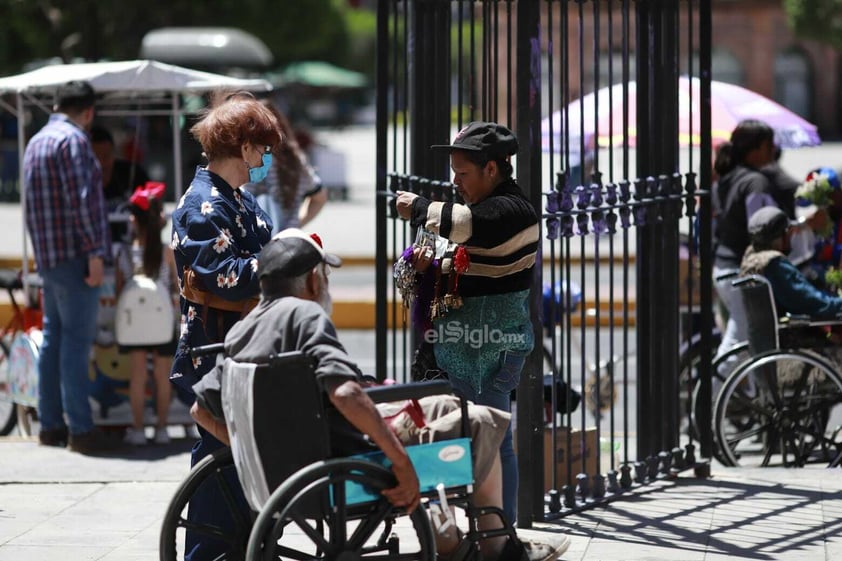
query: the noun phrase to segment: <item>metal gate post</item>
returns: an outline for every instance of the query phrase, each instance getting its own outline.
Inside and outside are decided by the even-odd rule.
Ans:
[[[377,6],[376,95],[376,172],[375,183],[376,219],[375,296],[375,360],[376,376],[378,380],[384,380],[388,375],[386,371],[387,361],[387,318],[388,308],[387,299],[388,295],[387,256],[387,207],[389,203],[385,197],[377,196],[378,192],[382,193],[386,191],[387,185],[388,113],[389,74],[388,69],[390,51],[388,30],[389,2],[385,0],[379,0]]]
[[[410,168],[413,174],[423,177],[445,179],[449,174],[449,156],[446,151],[433,151],[428,148],[432,145],[450,143],[450,110],[451,106],[450,91],[451,62],[450,41],[450,2],[416,0],[411,2],[408,62],[409,66],[410,150]]]
[[[643,223],[637,227],[638,321],[637,331],[639,368],[638,437],[638,457],[642,459],[676,446],[678,419],[677,388],[678,360],[678,338],[663,335],[678,332],[678,226],[671,204],[648,205]],[[638,176],[644,179],[637,184],[637,199],[646,199],[666,194],[678,163],[677,140],[678,75],[677,8],[673,2],[658,0],[639,2],[638,22],[637,139],[637,160]]]
[[[539,242],[531,291],[530,310],[535,342],[535,346],[525,366],[518,389],[517,411],[517,441],[519,475],[517,524],[521,528],[530,528],[534,519],[542,519],[544,514],[543,462],[543,380],[541,343],[544,337],[541,319],[542,277],[542,250]],[[517,156],[517,180],[540,216],[542,212],[541,92],[540,2],[520,1],[517,5],[517,93],[516,132],[520,146]],[[539,220],[539,228],[543,233],[543,221]]]

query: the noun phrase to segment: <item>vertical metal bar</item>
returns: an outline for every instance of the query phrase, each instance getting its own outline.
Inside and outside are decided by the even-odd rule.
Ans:
[[[597,438],[596,465],[596,473],[602,473],[601,464],[601,457],[599,446],[601,435],[601,428],[603,396],[600,395],[602,387],[601,382],[602,368],[600,352],[601,335],[600,316],[601,297],[600,288],[600,232],[592,228],[594,256],[594,299],[596,306],[594,329],[594,359],[595,369],[592,375],[595,381],[594,388],[596,408],[596,434]],[[594,2],[592,12],[593,16],[594,84],[594,92],[599,91],[600,85],[600,2]],[[598,148],[594,158],[594,173],[591,180],[586,180],[585,184],[596,183],[599,171]],[[609,146],[611,141],[609,135]]]
[[[507,55],[506,76],[507,74],[506,91],[510,93],[514,91],[512,83],[514,57],[512,56],[513,50],[513,34],[512,36],[513,25],[512,0],[506,0],[507,20],[507,47],[506,51]],[[507,103],[506,123],[510,126],[513,122],[513,96],[509,95]]]
[[[463,0],[458,0],[457,29],[457,51],[456,49],[457,66],[457,130],[461,130],[464,124],[463,107],[464,103],[463,82],[464,78],[463,69],[463,26],[464,22],[463,5]]]
[[[623,127],[623,180],[627,181],[629,173],[629,110],[628,106],[629,94],[629,49],[631,33],[630,0],[623,0],[622,7],[622,26],[623,30],[622,65]],[[629,351],[629,281],[629,233],[627,227],[622,227],[622,251],[623,259],[622,263],[623,277],[623,308],[622,313],[624,329],[622,335],[622,345],[624,356],[628,357]],[[628,465],[630,461],[629,432],[629,360],[623,360],[623,444],[624,456],[623,463]],[[640,367],[639,360],[637,366],[639,371]],[[638,395],[640,390],[638,385]]]
[[[173,153],[174,167],[174,184],[175,200],[180,201],[183,191],[183,174],[180,125],[181,127],[180,119],[182,115],[180,108],[180,94],[177,92],[170,92],[171,98],[172,124]]]
[[[21,214],[23,216],[22,225],[23,254],[22,257],[22,279],[24,287],[24,294],[30,295],[28,278],[29,264],[26,218],[27,208],[25,180],[24,157],[26,144],[24,107],[22,94],[19,92],[15,94],[17,126],[18,166],[18,174]]]
[[[377,96],[376,105],[376,158],[377,166],[375,172],[376,192],[385,192],[387,187],[388,147],[388,99],[389,83],[388,64],[389,42],[388,23],[390,2],[377,2],[377,38],[376,83]],[[375,372],[378,380],[386,379],[387,345],[387,271],[386,267],[387,211],[388,202],[385,197],[375,194],[376,206],[375,301]],[[397,103],[393,109],[397,114]]]
[[[712,305],[712,256],[706,249],[712,247],[710,196],[712,177],[710,166],[703,164],[712,161],[711,146],[711,64],[712,30],[711,0],[699,0],[699,7],[700,105],[700,136],[701,140],[699,161],[701,161],[699,187],[708,194],[700,194],[699,220],[700,272],[700,307],[702,311],[700,321],[702,349],[712,351],[712,339],[711,335],[713,328]],[[699,370],[701,384],[698,398],[702,403],[699,417],[701,454],[704,457],[711,457],[713,450],[711,427],[711,352],[703,352],[700,357]]]
[[[615,296],[615,263],[614,232],[608,231],[609,284],[609,303],[608,318],[609,328],[608,355],[611,362],[611,367],[609,371],[611,393],[610,400],[612,404],[609,416],[609,427],[610,471],[616,471],[614,448],[615,444],[616,397],[615,374],[615,312],[614,308]],[[609,106],[613,108],[614,58],[614,0],[608,0],[608,48],[609,56],[608,60],[609,94]],[[614,183],[614,147],[613,143],[614,135],[614,123],[612,118],[610,124],[609,135],[612,140],[609,146],[609,181]]]
[[[493,17],[489,18],[491,27],[491,37],[495,37],[491,45],[491,71],[488,73],[489,77],[488,98],[491,102],[490,120],[497,122],[500,120],[500,88],[498,87],[500,83],[500,42],[498,39],[500,36],[500,10],[498,2],[488,2],[488,9],[494,11]],[[507,122],[506,125],[511,127],[511,123]]]
[[[523,1],[518,3],[517,14],[517,93],[516,132],[520,146],[517,156],[517,180],[536,209],[541,209],[541,152],[531,147],[540,146],[541,96],[541,86],[540,2]],[[518,527],[530,528],[534,518],[543,518],[543,377],[538,375],[542,361],[539,344],[530,355],[518,388],[517,423],[522,428],[518,432],[518,464],[520,472],[520,484],[518,488]],[[530,312],[536,341],[542,341],[539,309],[542,290],[542,251],[539,243],[530,299]]]
[[[475,10],[471,1],[470,18],[470,32],[469,51],[470,55],[469,62],[469,80],[470,116],[468,120],[472,121],[476,120],[477,100],[477,82],[476,59],[476,54],[475,50],[476,40],[475,27],[476,23]]]

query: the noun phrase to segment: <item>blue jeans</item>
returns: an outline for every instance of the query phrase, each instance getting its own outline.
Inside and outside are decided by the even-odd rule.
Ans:
[[[66,413],[70,434],[82,434],[94,429],[89,398],[89,380],[90,356],[96,333],[96,325],[99,302],[99,287],[89,287],[85,282],[87,257],[65,261],[53,268],[40,273],[43,280],[43,343],[40,350],[39,367],[39,399],[38,408],[42,429],[46,430],[64,428]]]
[[[491,387],[484,388],[480,394],[469,382],[451,377],[451,382],[456,395],[480,405],[488,406],[511,413],[511,391],[517,387],[527,354],[511,352],[503,352],[501,356],[501,364],[499,370],[493,377]],[[503,485],[503,508],[504,514],[509,522],[514,525],[517,513],[518,467],[513,445],[512,427],[510,423],[500,447]]]
[[[716,278],[731,273],[738,273],[739,269],[713,267],[713,272],[715,289],[718,297],[727,310],[729,317],[717,353],[718,357],[736,344],[747,340],[746,324],[747,322],[744,309],[740,302],[737,291],[731,284],[735,277],[727,277],[717,282]]]

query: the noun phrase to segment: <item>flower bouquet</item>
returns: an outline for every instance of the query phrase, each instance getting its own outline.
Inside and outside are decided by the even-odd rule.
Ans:
[[[814,171],[809,174],[804,182],[797,189],[795,193],[796,199],[800,206],[814,205],[822,209],[826,208],[831,205],[832,201],[831,195],[834,189],[829,176],[818,171]],[[826,221],[822,231],[817,231],[816,235],[823,238],[829,237],[833,231],[833,223],[830,221]]]

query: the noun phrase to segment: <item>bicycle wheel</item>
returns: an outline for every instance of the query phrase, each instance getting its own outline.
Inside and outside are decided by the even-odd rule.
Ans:
[[[11,384],[9,368],[9,348],[5,340],[0,337],[0,436],[5,436],[11,433],[14,429],[17,423],[17,409],[16,405],[11,398]]]
[[[824,357],[812,351],[790,350],[784,351],[774,350],[762,354],[742,364],[729,376],[717,398],[714,409],[714,438],[726,465],[758,467],[774,466],[797,467],[816,462],[830,464],[842,449],[842,379],[832,364]]]

